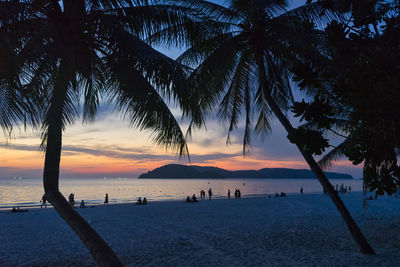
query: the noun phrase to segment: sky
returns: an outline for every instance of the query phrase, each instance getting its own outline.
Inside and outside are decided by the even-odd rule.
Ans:
[[[232,134],[230,145],[226,146],[227,125],[223,125],[217,118],[210,118],[207,122],[205,129],[196,130],[188,141],[190,160],[186,157],[181,157],[173,151],[168,151],[153,144],[151,132],[138,130],[130,127],[119,115],[104,111],[99,114],[94,124],[82,124],[79,120],[64,131],[61,164],[61,177],[136,177],[142,173],[163,165],[172,163],[219,167],[231,170],[271,168],[307,168],[306,164],[295,146],[286,139],[286,133],[278,121],[274,120],[272,124],[273,131],[271,135],[265,137],[263,142],[260,137],[253,137],[252,150],[244,157],[242,153],[242,132],[240,128]],[[44,152],[39,149],[40,141],[40,134],[36,131],[29,129],[25,132],[22,128],[14,131],[12,139],[1,136],[0,141],[0,178],[21,177],[41,177],[44,159]],[[357,178],[361,177],[361,169],[353,166],[347,161],[340,161],[329,171],[334,171],[348,173]],[[186,129],[186,122],[181,122],[182,130]]]
[[[277,120],[272,122],[272,134],[263,139],[254,136],[252,149],[249,154],[243,157],[242,132],[240,128],[232,134],[230,145],[226,146],[227,125],[222,124],[217,118],[213,117],[208,120],[205,129],[195,131],[188,143],[190,158],[190,163],[187,157],[182,157],[171,151],[167,151],[153,144],[151,132],[137,130],[129,127],[128,123],[119,116],[103,109],[98,115],[96,121],[92,124],[84,124],[78,119],[75,124],[67,128],[63,137],[63,145],[61,161],[61,177],[136,177],[142,173],[163,165],[172,163],[219,167],[231,170],[271,168],[308,168],[296,147],[287,140],[287,135]],[[0,135],[0,178],[21,177],[28,177],[37,178],[42,176],[44,161],[44,152],[40,150],[40,133],[31,129],[26,130],[22,127],[14,131],[11,139]],[[348,173],[357,178],[361,177],[362,173],[360,166],[355,167],[349,161],[337,161],[331,171]],[[172,58],[176,58],[180,51],[173,49],[161,51]],[[179,121],[184,131],[187,126],[184,121]],[[179,112],[174,109],[175,118],[180,118]],[[302,95],[295,94],[299,100]],[[293,121],[295,125],[299,122]]]

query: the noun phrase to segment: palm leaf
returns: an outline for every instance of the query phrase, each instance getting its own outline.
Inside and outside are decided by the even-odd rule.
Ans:
[[[112,56],[108,62],[109,80],[110,88],[108,93],[109,97],[109,102],[115,106],[117,112],[122,113],[124,117],[128,119],[131,125],[137,127],[142,130],[152,130],[154,135],[153,140],[158,144],[170,148],[178,150],[181,155],[187,153],[187,148],[186,141],[178,123],[161,97],[157,93],[156,89],[137,71],[131,66],[130,62],[116,56]]]
[[[328,153],[322,157],[323,158],[318,161],[318,165],[322,168],[324,169],[327,168],[331,168],[332,166],[332,161],[335,161],[341,159],[345,157],[344,150],[348,145],[349,141],[347,139],[340,144],[334,148]]]

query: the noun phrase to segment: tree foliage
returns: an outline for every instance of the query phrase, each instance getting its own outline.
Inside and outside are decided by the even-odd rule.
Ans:
[[[345,156],[355,164],[364,163],[364,180],[366,187],[370,190],[377,190],[378,194],[393,193],[400,184],[400,168],[397,161],[400,145],[400,119],[397,112],[400,104],[400,16],[399,1],[390,2],[364,0],[366,1],[320,1],[330,8],[343,9],[351,14],[350,20],[344,22],[334,21],[325,29],[324,47],[315,58],[302,58],[294,68],[295,79],[303,90],[315,95],[314,101],[295,103],[293,109],[296,114],[308,122],[306,126],[316,129],[340,133],[346,137],[345,142],[322,159],[323,164],[328,165],[330,160]]]

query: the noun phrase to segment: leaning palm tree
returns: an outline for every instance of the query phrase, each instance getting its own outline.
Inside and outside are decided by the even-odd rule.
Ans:
[[[102,101],[111,105],[127,119],[133,126],[153,131],[155,143],[174,149],[182,155],[187,152],[185,137],[164,100],[166,98],[179,104],[184,116],[190,116],[197,125],[202,125],[203,119],[196,100],[186,84],[186,80],[188,72],[186,68],[158,52],[142,40],[148,36],[160,31],[166,32],[177,40],[184,39],[199,27],[205,27],[196,17],[180,7],[152,4],[145,0],[69,0],[64,1],[34,0],[30,1],[0,1],[0,50],[9,52],[15,56],[15,61],[5,57],[0,57],[0,126],[10,132],[14,123],[21,121],[40,127],[42,134],[42,146],[45,151],[43,182],[46,196],[59,214],[75,232],[86,246],[98,264],[106,266],[121,266],[121,262],[109,246],[96,232],[68,203],[59,190],[59,175],[62,145],[62,133],[66,126],[73,123],[80,113],[77,107],[78,103],[83,100],[83,121],[93,121]],[[13,62],[13,71],[2,71],[9,61]]]
[[[218,5],[204,1],[178,1],[185,7],[205,10],[226,29],[223,33],[216,33],[206,40],[202,40],[196,43],[179,57],[179,61],[194,68],[190,80],[198,90],[203,92],[202,106],[206,109],[217,103],[221,98],[219,114],[225,119],[229,121],[229,131],[234,130],[242,116],[245,116],[244,151],[250,143],[250,137],[254,115],[256,113],[255,132],[264,133],[271,131],[270,120],[274,114],[289,134],[295,133],[295,129],[283,112],[288,109],[292,102],[290,79],[292,57],[311,56],[314,49],[312,39],[314,41],[313,24],[308,22],[310,18],[317,18],[322,14],[329,16],[318,4],[313,3],[289,10],[289,0],[226,0],[226,6]],[[351,215],[327,178],[314,159],[311,152],[304,144],[296,143],[300,152],[319,181],[326,190],[337,208],[362,253],[374,254],[373,250],[364,237]]]

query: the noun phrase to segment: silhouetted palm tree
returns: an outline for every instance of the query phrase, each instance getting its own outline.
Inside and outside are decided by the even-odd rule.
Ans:
[[[187,12],[182,12],[182,8],[165,5],[150,4],[144,0],[69,0],[63,1],[33,0],[31,1],[0,1],[0,80],[0,124],[3,129],[10,130],[15,122],[22,121],[36,126],[40,124],[43,135],[42,144],[45,151],[45,159],[43,179],[45,193],[49,201],[87,247],[98,264],[108,266],[120,266],[121,262],[105,241],[95,231],[68,203],[59,190],[59,172],[63,129],[79,115],[77,107],[79,100],[83,100],[83,119],[88,122],[93,120],[103,98],[126,117],[132,126],[153,130],[155,143],[177,150],[181,155],[187,152],[185,138],[177,122],[163,99],[164,97],[177,102],[184,115],[192,118],[197,125],[202,124],[202,117],[196,99],[192,97],[186,82],[188,72],[185,68],[155,50],[143,41],[145,37],[160,32],[169,35],[170,39],[185,40],[192,30],[204,25]],[[12,61],[13,70],[5,71],[5,66]],[[15,56],[15,60],[10,61],[10,56]]]
[[[235,128],[243,111],[245,117],[244,152],[250,141],[253,114],[256,113],[255,131],[259,133],[271,131],[270,120],[274,114],[289,134],[295,129],[282,111],[288,109],[292,102],[290,80],[291,58],[311,53],[316,38],[312,32],[314,26],[307,21],[311,18],[318,18],[322,13],[327,16],[335,14],[324,13],[322,8],[314,2],[288,11],[289,1],[283,0],[228,0],[226,8],[204,1],[179,1],[183,6],[203,10],[208,10],[208,14],[216,19],[226,29],[222,34],[218,33],[204,41],[196,43],[180,56],[179,60],[184,63],[195,68],[191,76],[191,80],[199,90],[205,92],[203,103],[204,108],[209,108],[223,97],[220,106],[220,115],[230,122],[229,132]],[[327,191],[358,245],[362,253],[373,254],[374,252],[363,235],[340,198],[312,156],[304,147],[297,145],[298,149],[321,184]]]

